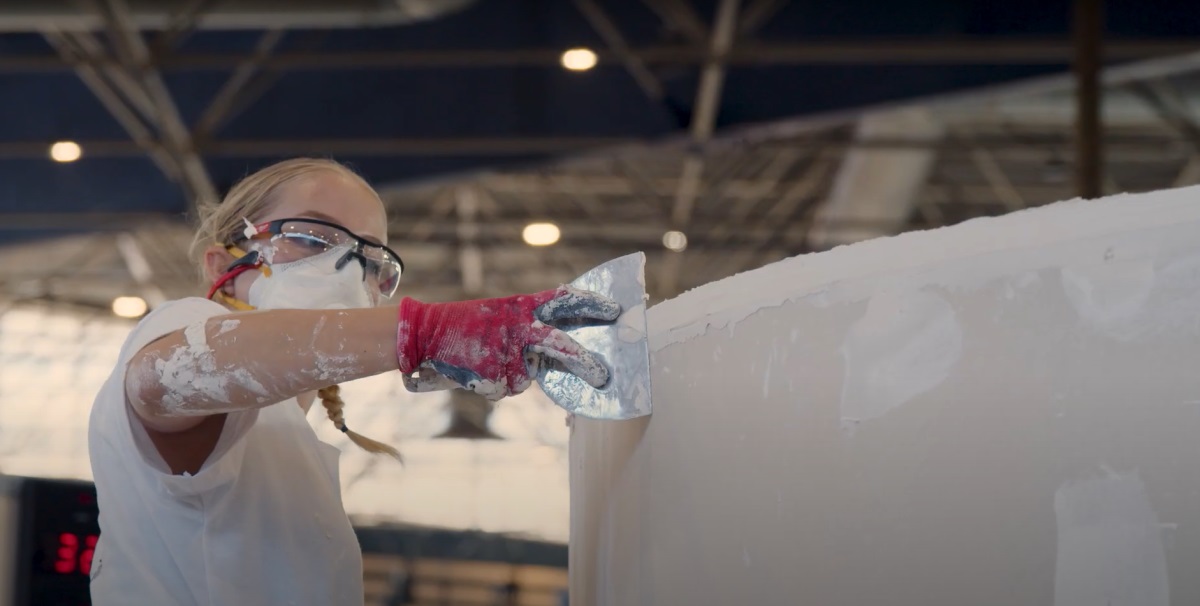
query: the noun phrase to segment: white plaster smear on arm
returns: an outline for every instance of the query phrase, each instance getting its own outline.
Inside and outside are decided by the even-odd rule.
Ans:
[[[230,388],[235,387],[245,390],[257,396],[258,403],[265,403],[270,394],[252,375],[246,368],[227,366],[218,369],[214,353],[207,341],[207,321],[200,321],[187,326],[184,331],[185,344],[174,348],[166,359],[160,358],[154,361],[154,368],[157,379],[164,389],[162,404],[163,411],[169,415],[228,412],[242,407],[232,406]]]
[[[240,325],[240,321],[235,319],[228,319],[221,322],[220,329],[215,336],[220,336],[230,332],[235,329]]]
[[[793,258],[697,288],[649,309],[649,340],[653,351],[703,335],[711,328],[728,328],[761,309],[779,306],[791,300],[807,299],[819,304],[863,300],[875,294],[854,284],[874,275],[890,276],[921,270],[921,283],[949,288],[974,288],[994,280],[1047,267],[1060,267],[1088,261],[1063,255],[1027,254],[996,255],[996,260],[985,262],[981,257],[995,253],[1033,251],[1054,245],[1096,238],[1099,246],[1112,236],[1159,228],[1197,229],[1194,224],[1200,223],[1200,206],[1194,202],[1200,191],[1200,186],[1159,193],[1152,201],[1124,194],[1099,200],[1074,200],[993,218],[977,219],[950,227],[874,240],[819,253]]]
[[[328,381],[331,385],[352,379],[361,372],[361,368],[357,361],[356,356],[352,354],[334,355],[327,355],[314,350],[315,368],[306,373],[321,381]]]

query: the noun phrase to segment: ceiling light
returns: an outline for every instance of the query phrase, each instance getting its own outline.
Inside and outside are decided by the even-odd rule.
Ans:
[[[50,156],[54,161],[62,163],[74,162],[80,158],[82,154],[81,147],[76,143],[72,141],[57,141],[50,148]]]
[[[594,67],[597,63],[597,56],[592,50],[585,48],[574,48],[564,52],[561,57],[561,62],[563,67],[568,70],[575,71],[587,71]]]
[[[675,252],[683,252],[687,247],[687,237],[683,232],[677,231],[668,231],[663,236],[662,241],[664,246],[668,249]]]
[[[533,223],[526,226],[523,231],[523,238],[526,243],[531,246],[546,246],[554,244],[560,239],[561,231],[554,223]]]
[[[112,303],[112,311],[117,316],[125,318],[138,318],[145,314],[148,309],[147,303],[143,298],[135,296],[122,296],[114,299]]]

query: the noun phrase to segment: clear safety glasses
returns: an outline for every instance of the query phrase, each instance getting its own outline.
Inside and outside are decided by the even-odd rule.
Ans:
[[[336,263],[339,269],[352,260],[358,261],[364,269],[364,278],[376,285],[380,294],[387,299],[395,294],[404,269],[403,262],[397,254],[388,247],[365,239],[337,224],[316,219],[294,218],[285,218],[255,225],[248,225],[244,233],[234,240],[232,244],[239,245],[245,242],[267,241],[273,249],[268,256],[270,263],[285,263],[299,260],[321,254],[336,248],[347,248],[347,253]]]

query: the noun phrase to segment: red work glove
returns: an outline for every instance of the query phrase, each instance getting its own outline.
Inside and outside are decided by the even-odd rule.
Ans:
[[[535,294],[483,300],[429,304],[406,298],[400,304],[397,337],[397,357],[409,391],[429,391],[454,387],[470,389],[492,400],[520,393],[527,389],[543,364],[574,374],[596,388],[603,387],[608,382],[608,370],[600,360],[552,324],[615,321],[622,312],[618,303],[600,295],[565,286]]]

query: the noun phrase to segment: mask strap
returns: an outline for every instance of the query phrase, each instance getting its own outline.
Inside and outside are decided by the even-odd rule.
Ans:
[[[240,311],[251,311],[256,309],[255,307],[249,304],[225,294],[224,292],[217,292],[215,296],[223,303],[231,307]]]
[[[215,297],[224,303],[236,309],[245,311],[255,309],[254,307],[244,302],[229,296],[220,290],[222,286],[241,274],[254,269],[258,269],[268,278],[271,274],[270,267],[263,262],[259,251],[245,251],[234,245],[229,245],[225,248],[236,260],[227,267],[225,272],[213,283],[208,292],[207,298],[211,300]]]

